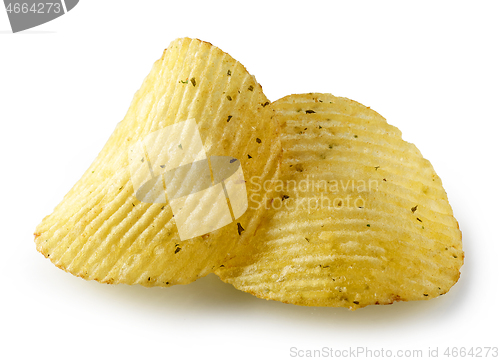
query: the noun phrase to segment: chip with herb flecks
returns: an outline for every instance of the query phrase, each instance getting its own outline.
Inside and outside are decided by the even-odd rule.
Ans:
[[[140,284],[146,286],[166,286],[189,283],[211,272],[225,262],[235,244],[248,241],[255,231],[263,210],[257,207],[245,209],[250,195],[244,194],[245,180],[264,182],[277,175],[278,159],[281,153],[277,123],[270,119],[267,99],[261,87],[238,61],[211,44],[195,39],[184,38],[173,41],[153,67],[133,99],[129,110],[93,163],[50,215],[44,218],[35,231],[35,242],[38,250],[60,268],[85,279],[108,283]],[[218,162],[237,175],[229,178],[227,173],[216,174],[213,165]],[[257,194],[264,202],[266,191],[262,190]],[[203,199],[204,207],[195,207]],[[229,159],[239,160],[229,164]],[[232,201],[230,209],[227,198]]]
[[[390,304],[396,301],[425,300],[444,294],[458,281],[463,260],[461,234],[439,177],[414,145],[403,140],[400,131],[374,111],[356,102],[326,94],[311,94],[287,96],[271,104],[275,118],[280,123],[283,155],[279,180],[275,181],[272,188],[277,192],[251,243],[241,247],[225,265],[216,271],[222,280],[258,297],[299,305],[344,307],[355,309],[374,304]]]

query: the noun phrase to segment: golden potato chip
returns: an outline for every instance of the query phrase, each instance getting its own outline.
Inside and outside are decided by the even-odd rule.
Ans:
[[[255,177],[263,181],[271,179],[277,172],[281,149],[278,137],[279,126],[262,113],[269,112],[269,103],[260,86],[241,64],[215,46],[199,40],[185,38],[173,41],[153,67],[133,99],[129,110],[91,166],[50,215],[46,217],[36,229],[35,238],[37,249],[59,267],[83,278],[108,283],[140,284],[146,286],[166,286],[190,282],[209,273],[224,262],[235,244],[253,235],[263,208],[248,209],[245,180]]]
[[[389,124],[376,112],[356,102],[326,94],[290,95],[271,104],[275,118],[280,125],[283,156],[280,179],[266,186],[279,193],[267,206],[268,210],[253,239],[238,251],[233,258],[216,271],[222,280],[258,297],[300,305],[345,307],[355,309],[374,304],[390,304],[396,301],[423,300],[445,294],[458,279],[463,261],[461,234],[439,177],[414,145],[402,140],[400,131]],[[250,186],[250,192],[259,192],[260,183]]]

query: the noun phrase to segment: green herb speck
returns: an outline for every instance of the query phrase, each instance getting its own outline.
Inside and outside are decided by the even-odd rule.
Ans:
[[[237,223],[238,230],[238,234],[241,235],[241,234],[244,230],[244,229],[241,225],[240,223]]]

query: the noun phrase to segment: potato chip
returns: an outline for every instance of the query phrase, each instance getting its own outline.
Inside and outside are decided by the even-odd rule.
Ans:
[[[270,104],[281,127],[283,154],[280,179],[267,186],[279,193],[267,206],[268,210],[252,241],[236,252],[234,257],[216,271],[222,280],[259,297],[298,305],[346,307],[354,310],[371,304],[390,304],[396,301],[425,300],[444,294],[457,282],[463,262],[461,234],[439,177],[414,145],[402,140],[400,131],[389,124],[376,112],[356,102],[326,94],[310,94],[288,96]],[[259,192],[259,184],[251,186],[250,191]]]
[[[165,286],[188,283],[209,273],[225,261],[234,245],[253,235],[263,210],[258,207],[248,208],[245,181],[253,178],[263,182],[275,176],[281,152],[278,124],[262,114],[269,111],[269,103],[260,86],[241,64],[215,46],[199,40],[185,38],[173,41],[153,67],[133,99],[129,110],[91,166],[50,215],[36,228],[35,239],[37,249],[59,267],[85,279],[108,283],[140,284],[146,286]],[[265,201],[265,190],[257,195]]]

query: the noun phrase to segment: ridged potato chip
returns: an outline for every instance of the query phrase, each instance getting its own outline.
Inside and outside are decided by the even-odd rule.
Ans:
[[[216,47],[196,39],[183,38],[173,41],[153,67],[133,99],[129,110],[93,163],[50,215],[45,217],[35,232],[35,242],[38,250],[60,268],[85,279],[108,283],[140,284],[146,286],[165,286],[188,283],[211,272],[229,257],[234,246],[253,235],[263,210],[257,207],[247,209],[248,199],[244,194],[245,180],[255,177],[264,181],[276,176],[281,152],[278,124],[267,116],[269,102],[259,85],[240,63]],[[195,212],[191,210],[201,198],[206,203]],[[265,201],[263,190],[259,195]]]
[[[216,270],[221,279],[239,289],[262,298],[300,305],[345,307],[355,309],[374,304],[390,304],[396,301],[425,300],[444,294],[457,282],[463,262],[461,234],[439,177],[414,145],[402,140],[400,131],[374,111],[356,102],[326,94],[290,95],[271,104],[275,118],[280,125],[283,154],[280,179],[267,186],[279,193],[267,206],[267,213],[252,240],[235,253],[235,257]],[[260,184],[250,185],[250,191],[260,192]]]

